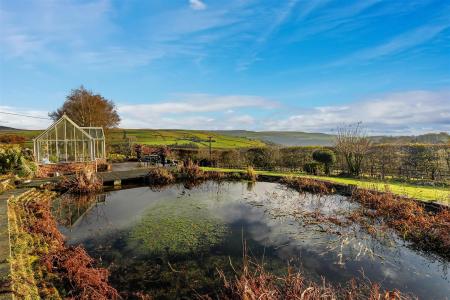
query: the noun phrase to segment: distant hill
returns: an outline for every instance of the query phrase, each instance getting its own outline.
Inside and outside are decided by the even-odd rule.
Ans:
[[[319,133],[312,133],[292,131],[262,131],[258,132],[254,131],[238,130],[230,130],[228,131],[215,131],[224,135],[228,135],[232,136],[249,138],[250,139],[261,140],[265,142],[279,145],[288,146],[328,146],[332,145],[334,140],[334,136],[329,134]]]
[[[384,143],[391,144],[389,143],[401,144],[414,143],[433,144],[446,143],[450,143],[450,137],[449,133],[443,132],[439,133],[429,133],[421,135],[415,136],[382,136],[372,137],[373,141],[377,143]]]
[[[334,135],[321,133],[312,133],[289,131],[260,131],[262,132],[239,130],[231,130],[229,131],[219,131],[221,134],[240,137],[245,137],[251,139],[257,139],[269,143],[285,146],[329,146],[334,144]],[[431,133],[415,136],[373,136],[369,138],[376,144],[401,144],[416,143],[431,144],[450,143],[450,134],[443,132],[439,133]]]
[[[15,128],[5,126],[0,126],[0,131],[15,131],[20,130]]]

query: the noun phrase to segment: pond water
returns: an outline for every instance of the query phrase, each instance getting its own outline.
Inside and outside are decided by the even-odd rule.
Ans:
[[[343,284],[354,277],[379,283],[386,289],[396,289],[413,294],[422,299],[444,299],[450,295],[450,280],[448,276],[448,262],[413,249],[384,228],[378,235],[371,235],[354,224],[349,226],[336,225],[359,206],[338,195],[324,196],[297,193],[279,184],[261,182],[255,183],[237,182],[221,183],[207,182],[190,189],[175,185],[159,190],[141,187],[112,191],[94,197],[76,198],[64,196],[54,202],[54,213],[69,244],[82,244],[92,256],[111,271],[110,282],[120,291],[125,291],[130,295],[141,291],[162,299],[187,298],[207,294],[213,295],[220,287],[222,282],[217,274],[218,268],[231,277],[242,261],[244,242],[249,257],[265,266],[266,270],[279,274],[286,272],[288,265],[298,269],[309,279],[320,282],[322,277],[332,284]]]

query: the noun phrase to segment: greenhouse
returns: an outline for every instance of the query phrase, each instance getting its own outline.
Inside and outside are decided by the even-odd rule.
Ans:
[[[95,161],[97,159],[103,159],[106,157],[105,150],[105,139],[102,127],[80,127],[64,114],[59,120],[54,123],[46,130],[33,140],[34,146],[35,160],[40,164]]]

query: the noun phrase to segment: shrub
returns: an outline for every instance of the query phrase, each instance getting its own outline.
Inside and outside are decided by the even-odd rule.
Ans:
[[[318,162],[323,164],[325,168],[325,173],[330,176],[331,167],[336,161],[336,157],[334,152],[328,149],[320,149],[315,151],[314,151],[312,155],[313,159]]]
[[[257,176],[258,176],[256,172],[252,166],[248,166],[246,170],[246,175],[247,179],[251,181],[255,181],[257,180]]]
[[[148,175],[147,173],[148,179],[150,184],[157,185],[166,185],[174,182],[175,178],[171,172],[167,169],[163,167],[156,167],[158,168],[154,168],[150,169]]]
[[[321,172],[322,168],[321,164],[317,162],[309,162],[304,164],[303,168],[306,173],[314,175],[318,175]]]
[[[112,162],[122,162],[126,160],[126,155],[118,153],[109,153],[108,156],[108,160]]]
[[[25,142],[26,140],[26,138],[22,136],[11,134],[0,135],[0,143],[11,144],[21,144]]]
[[[34,162],[31,161],[31,159],[27,158],[25,154],[22,150],[20,146],[16,145],[0,145],[0,173],[6,173],[10,172],[15,173],[21,176],[28,176],[33,175],[36,170],[36,166]]]
[[[251,148],[247,150],[245,155],[247,160],[248,164],[256,167],[268,170],[272,170],[276,166],[277,162],[279,156],[278,149],[270,147],[260,147],[256,148]]]

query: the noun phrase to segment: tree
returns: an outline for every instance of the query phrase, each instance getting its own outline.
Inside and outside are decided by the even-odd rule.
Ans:
[[[278,153],[277,149],[270,147],[257,147],[255,148],[251,148],[247,150],[246,154],[246,158],[248,165],[256,168],[260,168],[268,170],[272,169],[276,166],[278,157]]]
[[[335,147],[338,153],[339,153],[344,157],[349,173],[356,176],[360,176],[363,161],[368,153],[371,143],[361,125],[361,121],[357,123],[344,126],[338,128],[335,143]]]
[[[55,121],[65,114],[79,125],[84,127],[95,126],[106,128],[116,127],[120,123],[120,118],[117,112],[115,104],[110,100],[108,100],[99,94],[95,94],[91,91],[87,90],[82,85],[80,88],[72,90],[61,107],[48,115]]]
[[[336,161],[336,157],[334,152],[328,149],[319,149],[315,151],[314,151],[312,155],[313,159],[318,162],[323,164],[325,168],[325,173],[330,176],[331,167]]]

